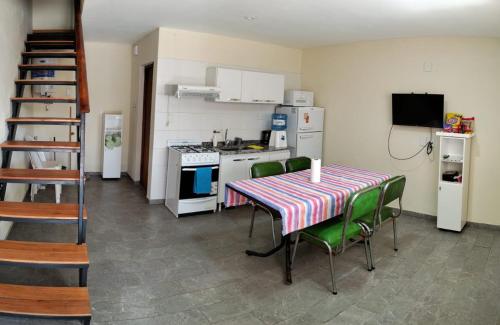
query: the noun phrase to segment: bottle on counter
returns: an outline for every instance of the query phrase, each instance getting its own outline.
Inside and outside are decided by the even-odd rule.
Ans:
[[[216,148],[218,143],[218,135],[220,132],[216,130],[214,130],[213,133],[212,143],[214,148]]]

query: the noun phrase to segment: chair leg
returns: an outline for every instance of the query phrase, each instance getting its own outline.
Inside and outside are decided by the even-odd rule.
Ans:
[[[60,199],[62,190],[62,185],[60,184],[56,184],[55,187],[55,191],[56,203],[58,204],[60,203]]]
[[[335,254],[334,256],[330,247],[328,247],[329,253],[329,259],[331,275],[332,287],[332,292],[335,296],[337,293],[336,283],[335,280]]]
[[[394,251],[398,252],[397,240],[398,242],[397,233],[397,218],[393,218],[393,228],[394,244]]]
[[[272,235],[273,243],[273,247],[277,247],[276,241],[274,222],[275,221],[273,216],[271,215],[270,214],[271,220],[271,225]]]
[[[36,191],[37,184],[31,184],[31,190],[30,192],[31,202],[34,202]]]
[[[375,269],[374,261],[373,257],[372,244],[371,237],[368,237],[367,240],[368,251],[370,260],[371,269],[368,271],[371,271]]]
[[[368,251],[368,241],[367,237],[365,237],[364,242],[364,247],[366,260],[367,266],[367,270],[370,271],[372,270],[372,267]]]
[[[252,236],[254,224],[255,215],[256,213],[256,209],[257,209],[255,205],[254,204],[251,218],[251,221],[249,233],[249,238],[253,237]]]
[[[296,236],[293,252],[291,260],[291,267],[293,267],[293,265],[295,258],[298,245],[301,233],[302,232],[298,232],[297,236]]]

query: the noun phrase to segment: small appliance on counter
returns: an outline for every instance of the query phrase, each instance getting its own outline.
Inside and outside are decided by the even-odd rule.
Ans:
[[[277,148],[287,148],[287,114],[274,113],[272,116],[272,128],[270,137],[269,146]]]
[[[295,90],[286,90],[285,93],[284,101],[284,105],[290,106],[301,107],[309,107],[314,106],[314,93],[309,91]]]
[[[271,133],[273,131],[269,130],[263,130],[261,133],[261,138],[260,143],[263,145],[269,145]]]
[[[203,212],[215,212],[217,208],[218,180],[219,176],[219,152],[210,148],[203,147],[201,141],[189,140],[174,140],[168,142],[168,156],[166,197],[165,204],[168,209],[177,217],[189,214]]]

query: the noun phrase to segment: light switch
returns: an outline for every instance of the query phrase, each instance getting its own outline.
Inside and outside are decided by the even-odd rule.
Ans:
[[[423,69],[424,72],[432,72],[433,70],[433,66],[432,62],[424,62]]]

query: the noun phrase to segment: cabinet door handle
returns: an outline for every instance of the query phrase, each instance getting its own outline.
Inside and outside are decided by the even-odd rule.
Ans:
[[[441,191],[441,186],[439,186],[439,190]]]
[[[275,102],[275,100],[266,100],[264,101],[270,103]]]
[[[196,168],[182,168],[182,171],[196,171]],[[217,166],[213,166],[215,167],[211,167],[212,170],[220,168]]]
[[[257,99],[253,99],[252,102],[261,102],[262,100]]]
[[[313,136],[311,135],[302,135],[301,137],[300,135],[300,139],[304,139],[313,138]]]
[[[247,159],[251,161],[255,160],[259,160],[260,158],[261,157],[257,157],[253,158],[249,158]]]
[[[244,161],[247,159],[240,158],[238,159],[234,159],[232,160],[236,162],[240,161]]]
[[[230,98],[227,100],[232,101],[240,101],[240,99],[236,98]]]

